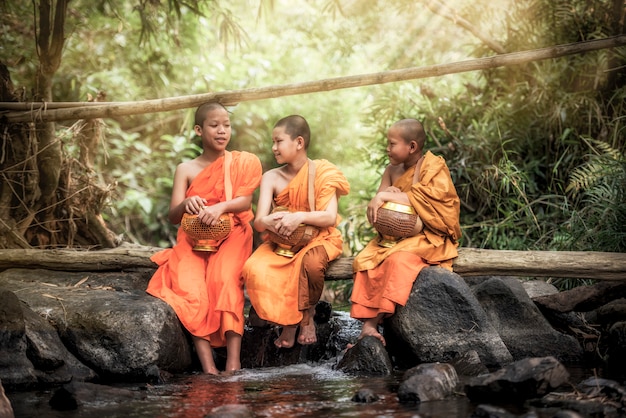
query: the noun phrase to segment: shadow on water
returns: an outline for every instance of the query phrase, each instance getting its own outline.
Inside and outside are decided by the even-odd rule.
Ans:
[[[201,418],[211,413],[215,407],[232,404],[246,405],[256,417],[410,417],[419,416],[436,418],[469,417],[474,409],[464,397],[460,397],[436,402],[425,402],[419,405],[403,405],[398,402],[396,394],[400,376],[358,378],[350,376],[324,365],[300,365],[277,368],[249,369],[230,376],[187,375],[174,378],[166,384],[153,386],[119,386],[132,390],[135,395],[129,398],[98,401],[80,406],[74,411],[55,411],[47,404],[53,392],[26,392],[9,394],[16,418],[23,417],[49,418],[54,417],[142,417]],[[351,400],[356,392],[364,388],[370,389],[381,398],[373,403],[358,403]]]

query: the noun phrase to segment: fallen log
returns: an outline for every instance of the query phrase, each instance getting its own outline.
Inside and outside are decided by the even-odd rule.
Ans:
[[[626,280],[626,253],[591,252],[489,250],[462,247],[454,264],[454,271],[462,276],[487,276],[556,277],[607,280]],[[162,249],[157,247],[147,247],[126,244],[113,249],[86,251],[68,249],[48,250],[26,249],[0,249],[0,270],[11,268],[34,268],[64,271],[117,271],[135,268],[155,268],[155,264],[150,260],[150,256]],[[332,262],[326,273],[326,280],[352,280],[352,265],[353,257],[343,257]]]

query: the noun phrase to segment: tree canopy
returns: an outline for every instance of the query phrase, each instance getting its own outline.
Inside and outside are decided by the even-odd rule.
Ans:
[[[1,59],[13,82],[3,90],[2,102],[34,101],[73,102],[92,100],[133,101],[269,86],[452,62],[624,34],[624,3],[620,0],[534,0],[491,2],[381,0],[362,2],[349,0],[199,1],[36,1],[32,5],[3,3]],[[424,121],[429,137],[426,146],[447,159],[462,201],[463,246],[498,249],[548,249],[624,251],[626,246],[626,175],[624,121],[626,48],[620,47],[538,62],[426,79],[241,103],[231,108],[234,130],[232,147],[257,153],[267,169],[275,164],[268,145],[272,124],[285,114],[300,113],[308,119],[313,129],[312,157],[332,160],[345,171],[353,190],[340,206],[347,254],[357,252],[372,233],[364,218],[364,207],[375,189],[385,161],[384,140],[387,127],[398,118],[414,117]],[[112,246],[121,239],[162,246],[172,243],[174,228],[165,220],[174,168],[179,161],[197,154],[190,116],[194,109],[161,113],[79,121],[9,124],[2,136],[6,158],[0,161],[3,179],[1,200],[3,247]],[[50,78],[49,97],[41,89],[41,71],[57,64],[44,62],[43,37],[48,32],[47,52],[63,54]],[[63,30],[42,30],[44,20],[51,29],[63,14]],[[104,225],[100,235],[83,233],[95,224]],[[62,50],[53,40],[62,35]]]

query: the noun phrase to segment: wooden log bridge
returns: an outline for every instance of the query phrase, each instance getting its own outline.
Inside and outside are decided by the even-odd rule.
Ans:
[[[454,271],[462,276],[507,276],[530,277],[555,277],[606,280],[613,281],[626,280],[626,253],[592,252],[491,250],[460,247],[459,255],[454,264]],[[150,260],[150,256],[162,249],[157,247],[146,247],[126,244],[113,249],[84,251],[68,249],[47,250],[27,249],[0,249],[0,271],[11,268],[47,269],[61,271],[118,271],[136,268],[155,268],[155,264]],[[342,257],[332,262],[326,274],[326,280],[352,280],[352,265],[353,257]]]

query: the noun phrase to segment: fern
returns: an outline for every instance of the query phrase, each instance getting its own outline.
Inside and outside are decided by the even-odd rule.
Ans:
[[[579,206],[573,211],[568,224],[568,236],[565,242],[568,247],[577,250],[586,250],[626,252],[626,157],[623,152],[602,141],[591,139],[583,138],[584,142],[592,149],[587,161],[572,172],[566,191],[570,193],[573,198],[580,194]]]

